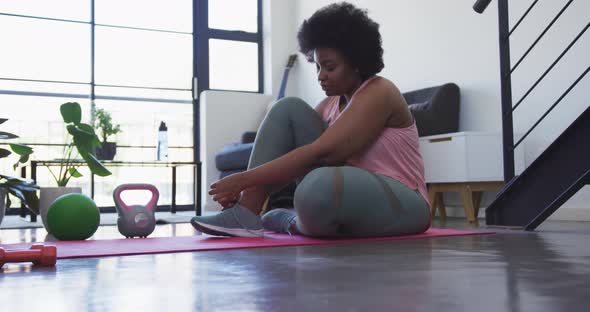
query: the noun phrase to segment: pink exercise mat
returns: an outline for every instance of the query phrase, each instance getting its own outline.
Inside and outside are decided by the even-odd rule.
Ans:
[[[58,259],[132,255],[180,252],[253,248],[291,246],[348,244],[355,243],[420,239],[436,237],[471,235],[493,234],[494,232],[456,230],[431,228],[427,232],[417,235],[389,237],[354,239],[315,239],[297,235],[291,236],[284,234],[267,233],[264,238],[215,237],[206,235],[201,235],[181,237],[166,237],[123,239],[46,242],[46,245],[56,245]],[[28,248],[32,243],[21,243],[0,245],[7,250]]]

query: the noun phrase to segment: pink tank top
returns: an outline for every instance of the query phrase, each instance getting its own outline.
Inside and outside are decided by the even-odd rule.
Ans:
[[[411,126],[404,128],[385,128],[374,143],[365,150],[351,157],[346,163],[349,165],[387,176],[399,181],[410,188],[419,192],[428,204],[428,198],[425,180],[424,165],[422,157],[419,150],[419,138],[415,121]],[[339,107],[339,96],[332,96],[328,101],[322,115],[323,119],[330,126],[336,121],[340,114]],[[355,100],[355,95],[369,83],[376,79],[384,79],[378,76],[376,76],[367,80],[360,86],[352,97],[351,102]]]

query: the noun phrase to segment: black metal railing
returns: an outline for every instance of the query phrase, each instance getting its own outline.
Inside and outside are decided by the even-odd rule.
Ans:
[[[590,71],[590,65],[585,69],[538,120],[525,133],[514,145],[513,114],[516,108],[520,106],[526,98],[581,38],[590,26],[590,22],[587,23],[578,34],[517,102],[513,107],[512,102],[512,88],[511,77],[514,72],[556,22],[570,6],[574,0],[568,0],[561,9],[545,27],[540,34],[511,68],[510,61],[510,37],[539,1],[535,0],[518,20],[512,29],[509,29],[509,13],[508,0],[498,0],[499,28],[499,36],[501,87],[502,116],[504,160],[504,177],[506,184],[515,176],[514,161],[514,151],[527,137]],[[492,0],[477,0],[473,7],[476,12],[483,13]]]

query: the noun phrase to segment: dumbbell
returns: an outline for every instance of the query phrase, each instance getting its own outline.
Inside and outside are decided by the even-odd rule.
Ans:
[[[40,244],[33,244],[30,249],[12,250],[6,250],[0,247],[0,267],[2,267],[5,263],[10,262],[31,262],[36,265],[47,266],[55,266],[57,258],[57,251],[56,246],[47,246]]]

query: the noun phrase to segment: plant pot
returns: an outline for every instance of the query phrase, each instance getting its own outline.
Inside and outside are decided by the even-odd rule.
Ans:
[[[47,224],[47,215],[49,207],[56,199],[62,195],[72,193],[82,193],[81,188],[79,187],[40,187],[39,208],[39,212],[41,216],[42,222],[44,226],[49,234],[49,230]]]
[[[116,143],[114,142],[105,142],[104,144],[103,142],[101,147],[95,149],[95,154],[98,160],[113,160],[116,153]]]
[[[6,208],[6,198],[7,194],[6,189],[2,188],[0,188],[0,224],[1,224],[5,214]]]

